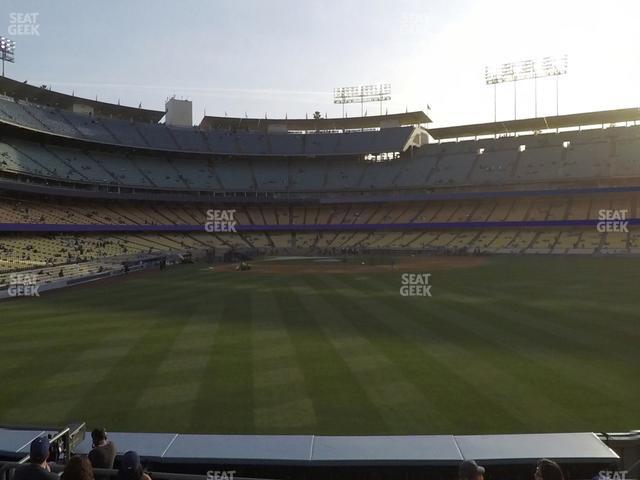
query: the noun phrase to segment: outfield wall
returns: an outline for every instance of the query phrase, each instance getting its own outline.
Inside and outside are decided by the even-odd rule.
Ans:
[[[39,284],[37,289],[39,294],[45,292],[82,284],[84,284],[112,277],[123,275],[123,271],[121,269],[117,270],[111,270],[95,274],[88,275],[83,277],[79,277],[68,279],[55,280],[50,282]],[[15,296],[10,293],[9,287],[4,287],[0,292],[0,300],[5,300],[11,298],[15,298]]]
[[[418,222],[404,223],[391,223],[375,224],[371,223],[301,224],[279,224],[265,225],[239,224],[234,227],[239,232],[309,232],[332,231],[382,231],[477,229],[524,228],[588,227],[596,228],[601,219],[577,219],[575,220],[542,220],[504,221],[436,222],[422,223]],[[0,232],[15,233],[87,233],[110,232],[205,232],[205,225],[142,225],[120,224],[111,225],[101,224],[45,224],[11,223],[9,224],[0,224]],[[627,220],[628,225],[640,225],[640,218],[631,218]]]

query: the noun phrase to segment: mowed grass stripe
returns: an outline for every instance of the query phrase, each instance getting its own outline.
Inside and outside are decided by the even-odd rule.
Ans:
[[[358,279],[355,286],[344,282],[345,275],[324,275],[307,280],[325,301],[330,301],[359,333],[384,360],[375,365],[375,373],[379,380],[389,385],[383,390],[392,392],[398,403],[395,409],[402,414],[394,413],[395,418],[390,419],[391,427],[389,434],[408,433],[421,434],[426,426],[433,432],[450,432],[453,425],[449,417],[450,401],[438,404],[434,399],[433,374],[439,371],[432,360],[416,349],[412,349],[399,337],[397,333],[386,325],[371,319],[371,315],[361,304],[362,295],[366,295],[362,288],[362,279]],[[415,367],[419,362],[419,373],[412,369],[410,375],[407,370],[407,353],[410,358],[411,367]]]
[[[21,422],[34,417],[33,412],[43,413],[42,405],[47,405],[49,413],[57,410],[62,413],[69,401],[73,401],[73,392],[63,386],[59,387],[50,378],[64,379],[59,373],[76,369],[81,370],[89,366],[77,360],[92,348],[92,344],[113,329],[122,320],[122,316],[95,318],[75,308],[69,309],[72,313],[65,314],[65,309],[58,298],[52,295],[42,297],[18,299],[1,305],[3,319],[0,337],[3,347],[3,360],[0,364],[0,371],[3,377],[13,379],[3,386],[3,393],[0,403],[1,418],[11,422]],[[25,326],[28,332],[38,322],[42,323],[40,331],[20,341],[12,340],[3,336],[4,332],[24,331]],[[12,329],[4,328],[6,318],[13,320],[17,318],[30,320]],[[51,329],[48,323],[49,313],[58,320],[65,320],[57,328]],[[13,316],[18,308],[22,308],[16,318]],[[79,332],[74,329],[77,324],[82,326]],[[47,420],[52,417],[40,418]]]
[[[52,294],[35,298],[20,298],[13,300],[0,302],[0,314],[2,330],[0,334],[4,338],[17,337],[36,333],[40,333],[44,330],[54,330],[62,328],[75,326],[75,317],[86,313],[85,308],[59,308],[57,312],[52,300]]]
[[[228,434],[241,433],[253,433],[255,429],[253,418],[253,367],[251,359],[251,311],[247,296],[251,294],[252,286],[250,280],[244,277],[239,282],[239,273],[215,273],[214,277],[234,286],[231,288],[211,289],[204,280],[196,288],[195,295],[200,295],[207,300],[211,310],[217,310],[222,306],[220,321],[215,333],[215,343],[207,350],[208,357],[205,367],[199,371],[197,376],[200,386],[195,400],[192,405],[189,428],[191,432]]]
[[[539,366],[528,378],[555,399],[560,407],[582,413],[571,423],[577,430],[591,424],[594,430],[609,430],[620,428],[615,423],[620,414],[621,407],[631,416],[640,417],[640,389],[637,380],[639,357],[634,360],[621,360],[605,351],[598,353],[581,342],[572,341],[570,332],[559,335],[541,325],[537,325],[540,321],[536,316],[525,316],[521,310],[515,316],[514,311],[485,304],[471,306],[456,305],[456,310],[467,312],[467,327],[473,328],[486,338],[493,339],[506,348],[525,356]],[[561,318],[555,317],[556,322],[561,322]],[[580,374],[588,370],[589,375]],[[485,321],[491,317],[491,324]]]
[[[461,327],[459,321],[452,321],[451,316],[456,312],[447,311],[427,297],[401,297],[399,291],[401,275],[394,275],[381,280],[380,276],[368,280],[369,289],[378,293],[372,296],[364,296],[362,305],[372,317],[395,329],[409,342],[417,342],[425,352],[447,367],[452,374],[451,383],[464,382],[474,387],[476,394],[467,399],[467,406],[463,409],[465,417],[479,416],[486,422],[483,431],[491,432],[528,431],[542,430],[553,421],[565,421],[571,413],[556,408],[555,403],[540,392],[524,378],[510,368],[510,362],[514,361],[513,355],[485,343],[483,339]],[[367,289],[363,280],[351,286]],[[460,433],[467,433],[464,421],[460,422]],[[348,276],[340,278],[348,282]]]
[[[519,305],[513,305],[513,309],[503,308],[499,315],[494,309],[487,311],[488,298],[492,299],[490,303],[494,305],[499,297],[475,296],[469,293],[453,292],[441,287],[433,303],[441,305],[440,310],[448,310],[446,318],[455,323],[462,329],[470,331],[479,336],[482,344],[495,346],[490,350],[511,350],[515,355],[508,368],[518,371],[547,396],[557,403],[552,412],[583,412],[582,415],[574,414],[566,415],[565,423],[575,429],[589,429],[597,417],[601,424],[616,428],[611,422],[615,418],[619,418],[619,413],[609,407],[606,415],[601,415],[600,410],[614,404],[612,395],[617,396],[616,401],[628,406],[636,403],[637,394],[625,385],[609,388],[611,368],[601,368],[602,362],[586,348],[573,348],[570,331],[566,331],[567,336],[554,344],[553,336],[537,325],[540,320],[522,315]],[[619,365],[637,372],[636,362]],[[587,369],[594,374],[586,376],[579,373]],[[521,361],[521,357],[528,359],[529,366]],[[582,405],[580,409],[575,408],[577,401]],[[552,414],[548,414],[549,421],[553,422]],[[473,287],[462,292],[473,292]],[[553,322],[547,322],[550,329]],[[598,342],[594,337],[593,344]]]
[[[510,371],[524,379],[543,396],[554,403],[553,414],[547,414],[549,421],[555,422],[554,414],[561,415],[560,419],[567,425],[585,425],[585,419],[578,414],[575,408],[576,396],[584,403],[583,407],[592,411],[598,411],[609,402],[609,395],[602,391],[591,380],[579,375],[582,368],[576,368],[576,352],[572,351],[570,342],[557,342],[555,348],[553,341],[543,335],[537,336],[535,330],[526,324],[509,324],[509,319],[516,315],[517,310],[504,310],[501,315],[487,309],[481,304],[465,304],[458,303],[441,308],[447,319],[476,336],[487,347],[504,352],[511,357],[507,364]],[[515,402],[520,402],[516,397]]]
[[[551,306],[532,305],[526,302],[518,303],[508,300],[501,303],[507,306],[522,305],[518,307],[522,313],[518,319],[525,320],[532,318],[537,319],[535,326],[552,334],[566,339],[591,351],[595,345],[609,351],[611,356],[619,358],[624,363],[632,362],[638,358],[638,349],[634,347],[633,342],[640,342],[640,331],[637,326],[638,322],[637,318],[625,318],[626,325],[624,327],[616,322],[606,320],[616,316],[615,312],[590,311],[577,309],[571,312]]]
[[[516,305],[521,309],[536,315],[543,320],[551,316],[555,318],[561,316],[563,325],[577,328],[574,334],[589,334],[599,338],[600,343],[610,337],[615,342],[626,344],[628,342],[619,342],[632,336],[640,341],[640,324],[637,320],[637,307],[629,306],[616,302],[611,298],[604,298],[600,301],[585,301],[577,302],[568,297],[557,298],[553,296],[539,298],[533,295],[528,299],[506,289],[509,287],[499,288],[473,286],[467,289],[467,293],[472,293],[480,297],[497,301],[506,305]],[[588,343],[592,338],[587,338]]]
[[[449,298],[461,300],[459,304],[469,304],[469,308],[484,310],[486,315],[502,321],[498,325],[507,332],[521,333],[523,328],[528,332],[520,338],[530,338],[542,347],[553,345],[557,352],[571,351],[572,355],[560,362],[554,362],[554,370],[565,369],[568,377],[601,389],[613,391],[622,390],[617,396],[624,395],[629,383],[625,378],[632,378],[638,374],[637,366],[640,362],[640,352],[633,342],[634,335],[619,330],[617,324],[608,328],[599,321],[593,323],[594,317],[612,318],[616,315],[610,311],[603,315],[598,311],[568,311],[564,308],[548,303],[543,306],[537,301],[532,302],[527,300],[517,301],[510,294],[503,291],[488,291],[484,288],[476,288],[467,289],[464,294],[452,292],[443,294]],[[590,373],[588,377],[574,374],[587,367]],[[625,319],[630,329],[640,321]],[[611,369],[616,370],[621,375],[611,376]],[[622,380],[622,384],[615,384]]]
[[[145,389],[155,370],[185,324],[184,318],[181,314],[188,311],[193,302],[171,284],[161,284],[147,292],[142,289],[138,291],[140,298],[133,306],[128,325],[123,328],[124,333],[137,328],[140,321],[147,325],[140,336],[135,336],[135,341],[123,356],[119,358],[104,375],[99,375],[75,395],[76,400],[71,411],[74,416],[80,415],[88,421],[104,424],[106,419],[111,419],[112,428],[123,428],[138,418],[139,411],[135,409],[137,398]],[[103,297],[94,298],[93,307],[113,315],[121,314],[122,304],[109,302]],[[102,365],[98,359],[96,369]],[[152,320],[151,324],[147,324],[147,320]],[[117,344],[111,345],[117,349]]]
[[[211,353],[215,348],[218,329],[221,322],[224,302],[219,299],[222,279],[208,271],[198,271],[188,270],[185,272],[181,271],[179,277],[180,282],[174,284],[181,293],[189,292],[184,301],[181,297],[178,305],[185,323],[159,365],[155,369],[134,405],[132,415],[140,419],[140,428],[147,431],[152,431],[165,421],[169,413],[175,431],[190,431],[194,414],[193,407],[200,394],[204,372],[210,360]]]
[[[101,322],[90,313],[99,313],[102,309],[96,309],[91,312],[79,307],[71,300],[71,305],[67,305],[53,294],[49,294],[38,297],[20,298],[6,302],[0,302],[0,339],[2,343],[3,353],[7,356],[19,355],[24,352],[32,352],[44,349],[62,348],[66,345],[72,345],[78,337],[83,337],[84,332],[91,333],[93,329],[114,328],[109,322]],[[67,334],[74,331],[73,336]],[[0,364],[0,370],[4,365]],[[59,338],[62,333],[63,339]]]
[[[346,301],[337,302],[338,296],[335,290],[319,283],[319,277],[303,277],[303,284],[294,288],[295,292],[301,296],[311,314],[316,317],[320,326],[329,340],[348,366],[354,378],[359,382],[383,420],[379,428],[387,434],[415,427],[414,406],[421,404],[428,410],[428,402],[426,398],[378,348],[369,341],[368,335],[355,328],[351,322],[352,312]],[[436,417],[429,416],[434,422]]]
[[[289,276],[286,281],[286,288],[275,290],[275,298],[281,312],[283,324],[291,337],[295,339],[293,344],[297,363],[302,371],[305,387],[313,402],[317,425],[314,430],[305,429],[297,432],[292,428],[289,433],[348,434],[384,432],[386,428],[382,416],[375,407],[362,384],[358,382],[344,358],[321,326],[325,319],[314,307],[309,305],[307,297],[315,295],[312,291],[300,289],[301,276]]]
[[[0,422],[33,424],[45,415],[48,424],[80,419],[112,429],[222,433],[290,433],[353,434],[395,433],[352,369],[355,362],[364,370],[377,364],[376,357],[384,357],[426,398],[424,411],[409,405],[416,424],[399,433],[483,433],[588,430],[629,430],[640,413],[637,344],[640,325],[636,320],[638,298],[634,291],[638,259],[491,257],[483,267],[434,271],[434,299],[407,299],[399,296],[400,273],[323,276],[212,272],[198,264],[41,296],[0,303],[0,338],[2,342]],[[272,403],[285,413],[288,398],[301,398],[299,385],[312,402],[316,426],[301,426],[299,414],[295,424],[286,430],[285,419],[258,422],[260,408]],[[350,325],[376,353],[360,350],[345,362],[344,347],[336,349],[333,323]],[[147,327],[158,332],[137,344],[138,350],[156,350],[136,367],[143,381],[136,383],[127,372],[129,365],[119,363],[130,351],[131,335],[141,340]],[[124,417],[109,410],[109,393],[117,388],[135,413]],[[106,398],[94,404],[86,399],[114,366],[125,374],[101,385],[97,393]],[[257,314],[264,311],[281,326],[264,328]],[[292,395],[283,390],[281,404],[274,385],[284,378]],[[216,331],[209,314],[218,308],[227,315],[212,314],[221,322]],[[438,422],[424,420],[439,409],[443,416]],[[226,358],[215,360],[221,340]],[[228,352],[233,350],[243,356],[237,363]],[[333,309],[318,309],[329,301]],[[328,317],[330,333],[322,325]],[[260,399],[260,388],[269,393]],[[337,310],[342,318],[330,318]]]
[[[3,386],[3,393],[0,403],[1,418],[18,421],[19,416],[29,409],[28,405],[35,405],[35,411],[59,390],[65,391],[64,397],[71,398],[72,393],[63,387],[58,388],[50,379],[54,377],[59,380],[64,379],[60,372],[80,371],[92,366],[83,361],[82,355],[91,350],[101,338],[125,325],[126,321],[121,315],[110,316],[105,314],[97,318],[75,309],[70,309],[73,313],[64,314],[64,308],[58,305],[54,296],[49,295],[38,298],[19,299],[8,303],[11,307],[8,314],[4,304],[1,305],[3,317],[0,339],[2,346],[2,362],[0,362],[0,376],[12,379]],[[5,319],[14,319],[14,310],[21,306],[22,310],[18,318],[30,317],[31,321],[12,328],[5,328]],[[50,311],[56,311],[55,318],[63,321],[55,328],[51,328],[47,320]],[[19,341],[4,334],[8,332],[26,334]],[[42,325],[37,332],[32,331],[38,320]]]
[[[435,306],[424,312],[419,308],[421,301],[430,301],[422,298],[414,302],[399,295],[400,275],[368,277],[347,275],[336,277],[338,292],[355,291],[351,295],[361,308],[368,322],[387,328],[396,343],[388,347],[394,360],[442,413],[448,423],[443,430],[433,430],[430,424],[421,425],[423,432],[436,433],[468,433],[481,431],[497,433],[507,431],[506,424],[518,432],[527,428],[521,416],[503,396],[485,387],[487,381],[484,375],[480,376],[471,375],[468,368],[476,362],[470,351],[449,350],[449,346],[457,345],[457,336],[454,332],[438,333],[428,327],[434,323],[441,323],[444,319],[437,314]]]
[[[137,421],[135,405],[139,397],[146,388],[147,384],[155,369],[171,346],[175,337],[184,326],[183,321],[176,320],[171,326],[162,326],[159,321],[150,326],[131,346],[126,355],[122,356],[99,381],[91,384],[91,388],[81,396],[73,411],[76,415],[80,414],[88,421],[103,424],[108,419],[113,429],[126,429],[127,425]]]
[[[140,393],[131,412],[138,418],[139,428],[148,431],[154,431],[170,413],[174,431],[190,431],[193,414],[192,407],[200,394],[203,375],[216,344],[218,328],[222,319],[222,302],[211,303],[204,298],[192,311],[185,311],[186,322],[183,327],[177,334],[172,345],[149,379],[144,390]]]
[[[640,362],[640,351],[635,347],[632,339],[606,330],[593,332],[585,325],[581,325],[581,311],[572,316],[563,312],[556,313],[552,310],[524,304],[519,308],[517,316],[508,316],[504,309],[514,305],[513,301],[506,301],[503,306],[491,304],[483,307],[493,312],[505,321],[501,324],[506,329],[516,325],[530,328],[528,334],[531,341],[543,347],[555,345],[556,351],[568,353],[563,360],[553,364],[554,369],[565,373],[569,381],[575,381],[593,389],[590,399],[600,398],[603,404],[612,405],[616,403],[640,406],[637,400],[640,396],[640,384],[636,381]],[[589,375],[581,375],[576,373],[588,370]],[[540,355],[546,358],[546,352],[540,351]],[[612,415],[614,409],[607,409]],[[579,399],[585,398],[580,394]]]
[[[34,424],[38,416],[48,424],[62,419],[47,414],[47,409],[42,409],[41,405],[46,405],[48,392],[42,389],[42,385],[52,373],[63,369],[76,359],[79,351],[87,347],[86,341],[82,338],[77,338],[65,344],[66,348],[58,348],[54,345],[48,348],[43,348],[32,350],[27,354],[21,354],[18,360],[12,355],[3,353],[2,363],[12,364],[12,368],[2,372],[2,395],[0,395],[0,419],[3,423],[12,424]],[[27,402],[30,397],[38,400],[38,404],[27,409]]]
[[[472,308],[477,308],[505,320],[499,325],[506,329],[520,330],[525,327],[529,334],[538,335],[539,339],[543,344],[557,342],[559,347],[570,348],[577,353],[576,357],[581,365],[588,364],[591,373],[597,372],[604,379],[610,376],[610,370],[601,368],[603,357],[609,362],[615,362],[615,368],[627,369],[631,368],[633,372],[637,372],[636,366],[640,357],[640,353],[631,340],[629,335],[625,335],[613,329],[587,327],[589,313],[569,313],[549,307],[532,306],[524,302],[514,302],[510,300],[503,300],[504,296],[498,294],[490,302],[478,300],[484,296],[479,295]],[[594,346],[604,355],[594,355]],[[512,310],[517,310],[518,314],[514,315]]]
[[[304,375],[297,361],[294,347],[288,331],[284,327],[282,320],[283,314],[273,295],[274,291],[279,288],[280,282],[273,278],[266,284],[257,284],[250,296],[252,311],[252,345],[254,372],[254,422],[258,431],[268,430],[274,433],[290,433],[291,429],[312,431],[316,424],[316,416],[313,403],[305,388]]]
[[[431,316],[431,321],[441,321],[433,313],[419,311],[416,303],[405,303],[403,312],[396,308],[386,295],[390,292],[395,296],[399,296],[399,276],[393,278],[394,282],[380,284],[370,277],[346,275],[331,277],[336,293],[347,296],[359,306],[362,327],[378,333],[371,338],[376,342],[424,395],[440,418],[438,422],[416,422],[414,433],[466,433],[474,431],[485,431],[496,426],[487,415],[515,425],[519,428],[525,427],[520,418],[511,408],[504,407],[502,401],[496,401],[486,389],[479,386],[477,378],[466,378],[466,365],[462,369],[457,361],[451,361],[447,353],[446,342],[456,340],[447,338],[443,339],[420,324],[404,326],[401,320],[403,315],[423,321]],[[414,408],[427,408],[421,404]],[[423,418],[417,414],[416,420]]]
[[[89,411],[83,411],[78,405],[92,388],[109,376],[114,368],[129,354],[131,350],[149,330],[153,326],[153,322],[146,322],[136,329],[129,329],[127,333],[117,332],[106,335],[92,344],[85,344],[74,350],[75,357],[59,369],[48,371],[48,375],[29,392],[22,395],[15,407],[7,412],[8,417],[20,422],[47,424],[53,418],[71,421],[78,415],[93,414]]]
[[[106,321],[95,321],[91,318],[87,318],[82,315],[78,317],[70,316],[67,320],[68,324],[64,327],[52,330],[46,328],[35,331],[23,332],[20,338],[7,336],[0,333],[0,342],[2,346],[3,360],[0,364],[0,373],[10,375],[13,368],[11,364],[14,360],[32,358],[37,352],[55,352],[63,350],[73,350],[78,348],[78,343],[84,339],[99,338],[114,331],[114,326],[125,325],[121,316],[110,318]]]
[[[154,290],[166,291],[172,289],[172,285],[164,285],[156,279],[153,283],[148,279],[144,281],[140,278],[123,276],[117,279],[93,283],[50,292],[45,292],[39,297],[27,297],[0,303],[0,310],[5,318],[2,325],[8,328],[32,326],[43,328],[51,328],[60,327],[68,324],[67,320],[83,315],[100,312],[102,305],[107,304],[113,309],[120,307],[127,312],[136,309],[136,304],[147,299],[141,297],[140,292],[146,292],[152,295]],[[118,298],[117,304],[109,300]]]

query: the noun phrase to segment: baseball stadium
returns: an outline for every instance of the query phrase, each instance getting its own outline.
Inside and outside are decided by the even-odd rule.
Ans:
[[[136,449],[159,479],[200,478],[214,470],[261,478],[454,478],[459,462],[474,459],[486,465],[493,480],[530,478],[535,458],[558,460],[568,478],[638,478],[640,452],[640,296],[636,293],[640,259],[640,108],[618,108],[434,127],[431,109],[369,115],[269,118],[194,114],[191,101],[173,96],[157,109],[128,106],[81,96],[3,75],[0,81],[0,460],[8,462],[1,472],[29,459],[29,441],[47,433],[52,442],[60,441],[60,465],[71,452],[86,453],[92,446],[84,431],[106,426],[120,453]],[[3,60],[13,61],[14,42],[2,36]],[[345,100],[352,90],[338,89],[335,98]],[[373,96],[383,102],[386,85]]]

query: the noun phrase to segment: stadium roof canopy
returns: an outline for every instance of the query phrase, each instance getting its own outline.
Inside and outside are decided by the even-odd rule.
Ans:
[[[507,121],[435,128],[428,129],[429,134],[436,140],[476,137],[487,135],[497,135],[565,128],[610,124],[640,120],[640,108],[630,108],[626,109],[611,110],[554,116],[532,118]]]
[[[159,122],[166,113],[161,111],[119,105],[70,95],[53,91],[41,86],[36,86],[5,77],[0,77],[0,94],[17,99],[25,100],[30,102],[72,111],[78,105],[90,108],[96,116],[117,118],[142,122]]]
[[[415,111],[406,113],[356,117],[325,118],[317,119],[267,119],[232,117],[205,116],[200,124],[200,128],[211,129],[218,129],[258,131],[272,132],[279,131],[328,131],[392,127],[430,123],[431,119],[422,111]]]

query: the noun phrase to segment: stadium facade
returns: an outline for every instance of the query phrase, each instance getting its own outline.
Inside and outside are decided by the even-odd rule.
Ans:
[[[121,106],[70,96],[5,78],[0,81],[0,188],[3,198],[0,214],[0,273],[36,269],[50,279],[48,268],[66,265],[69,276],[93,274],[120,264],[123,258],[172,254],[236,251],[294,253],[393,251],[448,254],[640,254],[640,236],[627,227],[638,223],[640,129],[636,126],[640,111],[631,109],[432,129],[424,128],[431,120],[422,112],[358,118],[281,120],[204,117],[199,126],[180,127],[157,123],[166,112]],[[238,221],[235,234],[205,232],[206,215],[212,209],[233,210]]]

